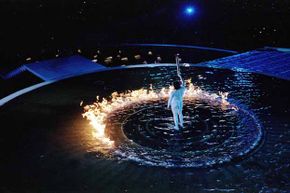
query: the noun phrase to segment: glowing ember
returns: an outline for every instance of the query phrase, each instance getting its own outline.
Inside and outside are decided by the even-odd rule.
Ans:
[[[105,134],[106,122],[109,114],[119,109],[135,103],[146,102],[158,99],[163,100],[169,97],[170,93],[173,89],[172,85],[168,88],[163,88],[158,92],[153,90],[151,85],[150,89],[145,89],[143,88],[138,90],[128,91],[124,93],[118,93],[116,92],[112,93],[110,99],[105,99],[99,100],[98,95],[96,102],[91,105],[85,105],[84,110],[83,117],[90,121],[90,123],[93,127],[93,136],[103,145],[109,148],[114,147],[114,141],[110,140],[106,133]],[[202,99],[216,105],[220,105],[222,109],[226,108],[226,109],[230,108],[236,110],[238,110],[236,106],[230,104],[227,100],[228,93],[219,92],[218,94],[209,93],[192,84],[191,80],[187,80],[188,85],[185,94],[185,98],[190,100],[197,99]],[[79,104],[82,105],[83,101]]]

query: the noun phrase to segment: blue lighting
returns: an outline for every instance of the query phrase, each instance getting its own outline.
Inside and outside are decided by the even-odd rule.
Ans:
[[[187,6],[189,7],[186,7],[185,12],[187,15],[193,15],[195,12],[195,8],[191,6]]]

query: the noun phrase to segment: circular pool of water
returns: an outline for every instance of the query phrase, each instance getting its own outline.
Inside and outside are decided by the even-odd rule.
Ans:
[[[238,112],[231,109],[224,110],[219,106],[211,105],[204,101],[185,101],[184,106],[185,126],[184,130],[176,131],[171,130],[172,124],[171,111],[166,108],[166,100],[142,102],[115,112],[108,117],[112,125],[107,124],[106,132],[111,139],[115,141],[115,148],[103,152],[98,150],[103,148],[92,134],[92,126],[82,115],[85,105],[94,104],[97,95],[101,98],[109,98],[113,92],[122,92],[152,87],[157,91],[170,85],[175,78],[175,67],[162,67],[144,68],[107,71],[89,74],[60,81],[40,88],[11,100],[0,108],[0,119],[1,125],[0,148],[2,155],[0,162],[2,185],[12,192],[48,192],[55,189],[59,192],[69,191],[140,192],[140,188],[146,192],[178,192],[186,187],[185,192],[219,192],[223,191],[240,192],[258,192],[262,191],[282,192],[289,189],[289,153],[290,123],[289,88],[289,81],[247,72],[235,72],[228,70],[195,67],[181,68],[185,80],[191,78],[193,84],[210,93],[229,92],[229,102],[238,107]],[[208,162],[211,167],[203,168]],[[262,135],[259,139],[259,125]],[[213,158],[214,163],[207,158]],[[135,126],[140,127],[134,131]],[[204,158],[192,155],[204,156]]]
[[[113,151],[112,155],[146,165],[169,167],[206,167],[219,164],[223,164],[246,155],[257,147],[262,138],[262,129],[260,124],[254,115],[248,110],[241,108],[237,108],[223,107],[201,99],[188,100],[184,100],[183,116],[184,114],[184,127],[179,130],[174,129],[172,114],[170,110],[166,110],[166,101],[158,100],[142,103],[134,104],[111,113],[107,121],[107,126],[110,138],[117,143],[117,148]]]

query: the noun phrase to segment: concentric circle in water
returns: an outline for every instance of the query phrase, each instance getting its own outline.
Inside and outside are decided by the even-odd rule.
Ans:
[[[256,147],[261,138],[262,134],[261,128],[254,115],[247,110],[240,108],[236,109],[228,108],[224,108],[219,105],[215,105],[201,99],[185,100],[183,109],[184,119],[184,128],[179,130],[174,130],[173,120],[171,111],[166,109],[166,101],[161,100],[157,100],[144,103],[133,104],[124,109],[113,112],[108,120],[110,131],[110,138],[116,142],[118,148],[112,153],[120,158],[136,161],[142,164],[147,164],[155,166],[174,167],[205,167],[224,163],[245,155]]]
[[[182,128],[178,131],[174,130],[173,119],[171,111],[164,109],[164,103],[157,102],[153,102],[144,106],[145,107],[135,107],[138,109],[136,113],[130,115],[123,123],[123,131],[128,138],[143,146],[147,146],[154,149],[165,149],[169,151],[192,151],[208,149],[226,140],[233,134],[236,123],[237,122],[236,117],[232,110],[223,110],[217,106],[211,106],[207,103],[196,100],[194,101],[186,101],[183,109],[184,119],[184,128]]]

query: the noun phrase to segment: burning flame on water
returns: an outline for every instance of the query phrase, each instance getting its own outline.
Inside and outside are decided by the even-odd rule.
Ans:
[[[137,103],[149,101],[159,99],[164,99],[168,98],[170,94],[174,89],[171,85],[169,88],[163,88],[158,92],[153,90],[151,85],[150,89],[146,89],[142,88],[138,90],[130,90],[121,94],[116,92],[112,93],[110,99],[105,99],[104,97],[101,101],[97,95],[96,100],[93,104],[84,106],[84,110],[83,117],[90,121],[90,123],[93,127],[93,131],[92,133],[93,137],[97,139],[101,144],[109,148],[114,147],[114,142],[107,136],[105,132],[106,124],[106,120],[108,117],[108,115],[116,110],[120,109],[132,104]],[[218,102],[224,108],[228,108],[229,106],[234,109],[237,110],[235,106],[231,105],[227,100],[228,94],[227,92],[220,92],[217,94],[209,93],[192,84],[190,79],[187,81],[188,85],[185,94],[184,99],[190,99],[201,98],[210,102]],[[82,100],[79,106],[82,106],[83,102]]]

